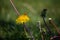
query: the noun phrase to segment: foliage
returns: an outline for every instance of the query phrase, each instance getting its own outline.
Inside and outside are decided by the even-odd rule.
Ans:
[[[48,19],[49,17],[53,18],[53,19],[55,22],[59,27],[60,29],[60,17],[59,19],[60,15],[60,0],[13,0],[13,2],[20,13],[21,14],[25,13],[26,11],[27,13],[27,14],[31,19],[27,24],[27,25],[31,30],[33,32],[33,36],[37,39],[35,40],[41,39],[41,37],[38,27],[36,25],[36,21],[40,20],[42,24],[42,27],[45,28],[44,24],[41,17],[40,16],[42,9],[47,8],[48,12],[47,10],[47,15],[46,22],[48,23]],[[18,25],[20,24],[16,24],[16,21],[15,23],[17,16],[18,15],[16,15],[14,10],[9,0],[0,0],[0,38],[3,39],[11,40],[9,39],[13,40],[17,39],[16,40],[22,39],[21,40],[24,38],[27,40],[29,40],[25,38],[27,38],[24,32],[24,29],[22,24]],[[55,29],[54,29],[52,25],[50,25],[51,27],[50,26],[51,30],[55,33],[56,36],[57,34],[57,33]],[[50,35],[46,32],[46,40],[48,40]],[[48,24],[48,25],[49,25],[50,24]]]

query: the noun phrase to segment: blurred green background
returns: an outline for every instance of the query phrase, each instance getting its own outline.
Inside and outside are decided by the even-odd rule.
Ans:
[[[47,16],[46,20],[48,23],[48,19],[49,17],[53,18],[53,19],[58,26],[60,27],[60,0],[13,0],[13,2],[20,13],[20,14],[24,14],[26,11],[27,14],[30,18],[30,22],[27,23],[28,27],[32,29],[30,30],[33,30],[33,34],[36,39],[37,39],[41,38],[37,35],[40,35],[39,32],[38,28],[36,27],[36,23],[39,19],[41,21],[42,25],[44,25],[41,17],[40,18],[41,11],[45,8],[49,9],[47,11]],[[5,37],[14,38],[12,39],[17,38],[17,39],[20,38],[25,38],[26,34],[25,36],[22,25],[16,24],[16,22],[15,22],[17,17],[19,16],[16,15],[16,11],[15,13],[14,9],[11,4],[9,0],[0,0],[0,37],[5,38]],[[55,33],[56,34],[55,30],[56,31],[55,29],[51,27],[52,29]],[[17,35],[16,36],[16,34],[17,34]],[[23,34],[24,34],[24,35],[23,36]],[[46,38],[46,40],[47,40],[47,39]]]

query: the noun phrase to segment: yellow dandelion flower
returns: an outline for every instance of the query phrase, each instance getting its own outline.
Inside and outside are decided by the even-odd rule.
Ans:
[[[25,23],[31,19],[25,14],[22,14],[24,15],[20,15],[16,20],[16,23],[23,23],[21,24]]]

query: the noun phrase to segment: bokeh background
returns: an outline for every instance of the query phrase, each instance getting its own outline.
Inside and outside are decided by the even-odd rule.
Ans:
[[[60,29],[60,0],[13,0],[13,2],[16,7],[17,8],[21,15],[25,13],[25,11],[30,18],[30,20],[27,24],[27,25],[31,30],[33,33],[33,35],[36,39],[37,40],[42,38],[38,35],[40,35],[39,30],[36,26],[38,24],[36,23],[39,19],[41,21],[42,25],[43,29],[44,28],[44,24],[42,19],[40,15],[42,10],[45,8],[47,8],[47,14],[46,21],[48,24],[48,18],[51,17],[55,22]],[[19,17],[16,15],[16,11],[15,13],[14,9],[11,4],[9,0],[0,0],[0,37],[4,39],[5,38],[6,40],[6,38],[10,39],[8,38],[16,39],[16,40],[20,38],[25,38],[26,36],[24,32],[24,27],[23,29],[22,24],[16,24],[16,19]],[[57,36],[57,34],[56,30],[52,27],[52,25],[50,25],[51,27],[52,32],[54,32]],[[46,40],[50,39],[49,38],[49,34],[47,37],[46,35]],[[28,34],[28,36],[29,36],[29,35]]]

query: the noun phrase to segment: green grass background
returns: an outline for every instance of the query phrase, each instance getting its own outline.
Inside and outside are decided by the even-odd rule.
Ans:
[[[27,25],[31,30],[32,31],[34,36],[36,39],[37,40],[42,38],[38,35],[40,35],[38,28],[36,27],[36,23],[39,19],[40,20],[43,26],[41,27],[45,28],[44,25],[43,21],[40,15],[42,10],[45,8],[47,8],[48,9],[47,14],[46,20],[48,24],[48,19],[49,17],[53,18],[53,19],[59,28],[60,28],[60,0],[13,0],[13,2],[20,13],[21,15],[25,13],[25,11],[30,18],[30,20],[27,24]],[[9,0],[0,0],[0,37],[5,38],[9,37],[10,38],[15,39],[16,37],[16,40],[19,38],[25,38],[26,34],[25,36],[24,30],[22,26],[23,25],[17,24],[16,25],[16,20],[18,16],[17,17],[16,13],[13,8]],[[57,33],[55,29],[54,29],[52,25],[50,25],[53,32],[57,35]],[[49,34],[46,38],[46,40],[50,39],[49,38]],[[23,34],[24,34],[24,35],[23,36]]]

